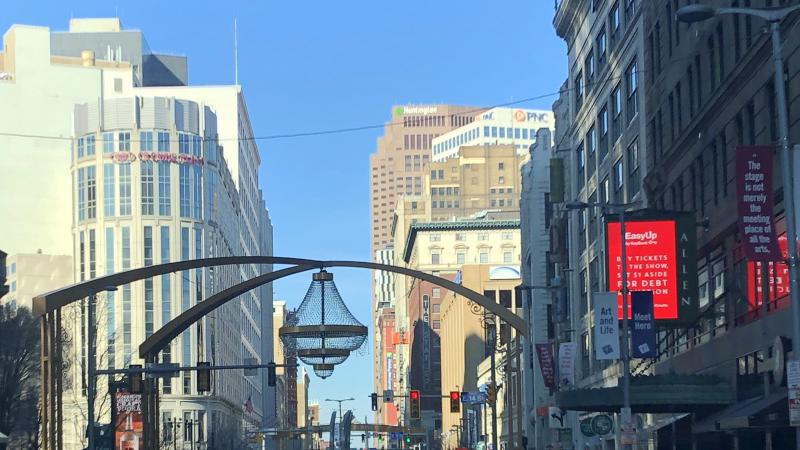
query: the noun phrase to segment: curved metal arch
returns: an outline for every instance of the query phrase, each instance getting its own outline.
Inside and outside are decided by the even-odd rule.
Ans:
[[[443,278],[415,270],[396,266],[369,262],[353,261],[325,261],[303,260],[312,263],[308,265],[301,265],[262,275],[233,286],[213,295],[189,309],[166,324],[143,342],[139,348],[140,357],[145,358],[156,354],[168,345],[170,341],[211,311],[244,293],[265,284],[287,276],[317,268],[336,267],[364,268],[394,272],[424,280],[449,290],[470,300],[496,315],[509,324],[524,336],[528,335],[526,321],[506,308],[477,292]]]
[[[314,268],[321,268],[321,261],[298,258],[267,256],[231,256],[229,257],[221,257],[197,259],[153,265],[108,275],[68,286],[37,296],[33,297],[33,313],[37,316],[41,316],[81,299],[114,287],[157,276],[186,270],[216,266],[250,264],[262,265],[269,264],[282,264],[296,266],[310,266]]]

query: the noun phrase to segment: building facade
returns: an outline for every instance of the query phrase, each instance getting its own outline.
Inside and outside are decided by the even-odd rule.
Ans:
[[[72,255],[48,255],[40,253],[32,254],[16,254],[7,256],[6,265],[7,286],[10,291],[0,300],[0,304],[16,307],[32,308],[32,300],[34,296],[71,284],[73,279]]]
[[[432,147],[433,151],[432,161],[443,161],[449,158],[457,157],[460,147],[465,146],[490,145],[512,145],[520,155],[526,155],[528,147],[536,141],[535,137],[538,130],[544,128],[553,131],[555,124],[552,111],[508,108],[499,107],[476,113],[473,122],[445,133],[433,139]]]

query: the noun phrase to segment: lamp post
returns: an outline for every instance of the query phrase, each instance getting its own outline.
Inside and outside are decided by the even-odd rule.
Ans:
[[[774,70],[774,80],[781,148],[781,166],[783,182],[783,192],[787,237],[787,247],[790,287],[790,294],[792,321],[792,340],[797,350],[800,341],[800,288],[798,284],[798,267],[796,223],[792,171],[792,156],[790,152],[787,101],[784,80],[784,67],[782,43],[780,33],[780,24],[788,15],[800,9],[800,4],[780,8],[758,9],[731,7],[719,8],[708,5],[694,4],[679,8],[676,12],[676,19],[689,23],[704,21],[718,15],[729,14],[740,14],[758,17],[769,23],[771,35]],[[800,429],[795,429],[796,448],[800,450]],[[794,350],[792,358],[793,362],[800,360],[800,351]]]
[[[569,210],[585,210],[589,208],[611,209],[619,211],[620,233],[620,241],[622,312],[622,334],[620,338],[620,344],[622,364],[622,379],[623,405],[620,412],[622,423],[626,428],[630,425],[631,419],[630,390],[630,365],[629,342],[629,321],[628,317],[629,303],[629,291],[627,283],[627,260],[625,226],[625,210],[632,206],[638,205],[639,202],[623,203],[605,203],[569,202],[564,206]],[[631,448],[627,443],[625,448]]]

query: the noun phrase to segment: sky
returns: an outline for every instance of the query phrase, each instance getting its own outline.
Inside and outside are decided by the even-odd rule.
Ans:
[[[120,17],[124,27],[142,30],[153,52],[188,55],[190,85],[234,84],[234,19],[238,24],[238,70],[255,136],[270,136],[384,124],[390,117],[392,104],[443,103],[488,106],[535,97],[519,107],[550,109],[566,76],[566,47],[553,30],[554,0],[459,1],[406,0],[398,3],[369,0],[248,1],[244,0],[208,1],[31,1],[5,3],[0,21],[3,32],[13,23],[47,26],[54,30],[67,30],[70,17]],[[261,157],[260,182],[274,226],[275,255],[311,258],[369,260],[369,154],[374,152],[380,128],[364,131],[287,139],[258,140]],[[327,421],[335,404],[323,399],[354,397],[356,401],[345,403],[359,419],[371,414],[369,395],[372,391],[371,345],[360,355],[353,355],[325,381],[311,375],[310,399],[322,403],[322,420]],[[370,271],[335,268],[335,282],[349,308],[362,323],[370,326]],[[298,306],[311,280],[307,273],[279,282],[274,289],[276,299],[286,300],[290,307]]]

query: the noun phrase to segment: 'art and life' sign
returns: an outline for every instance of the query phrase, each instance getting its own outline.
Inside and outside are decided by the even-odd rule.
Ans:
[[[620,356],[620,340],[619,335],[616,292],[597,292],[592,294],[594,301],[594,339],[596,358],[598,360],[618,359]]]

